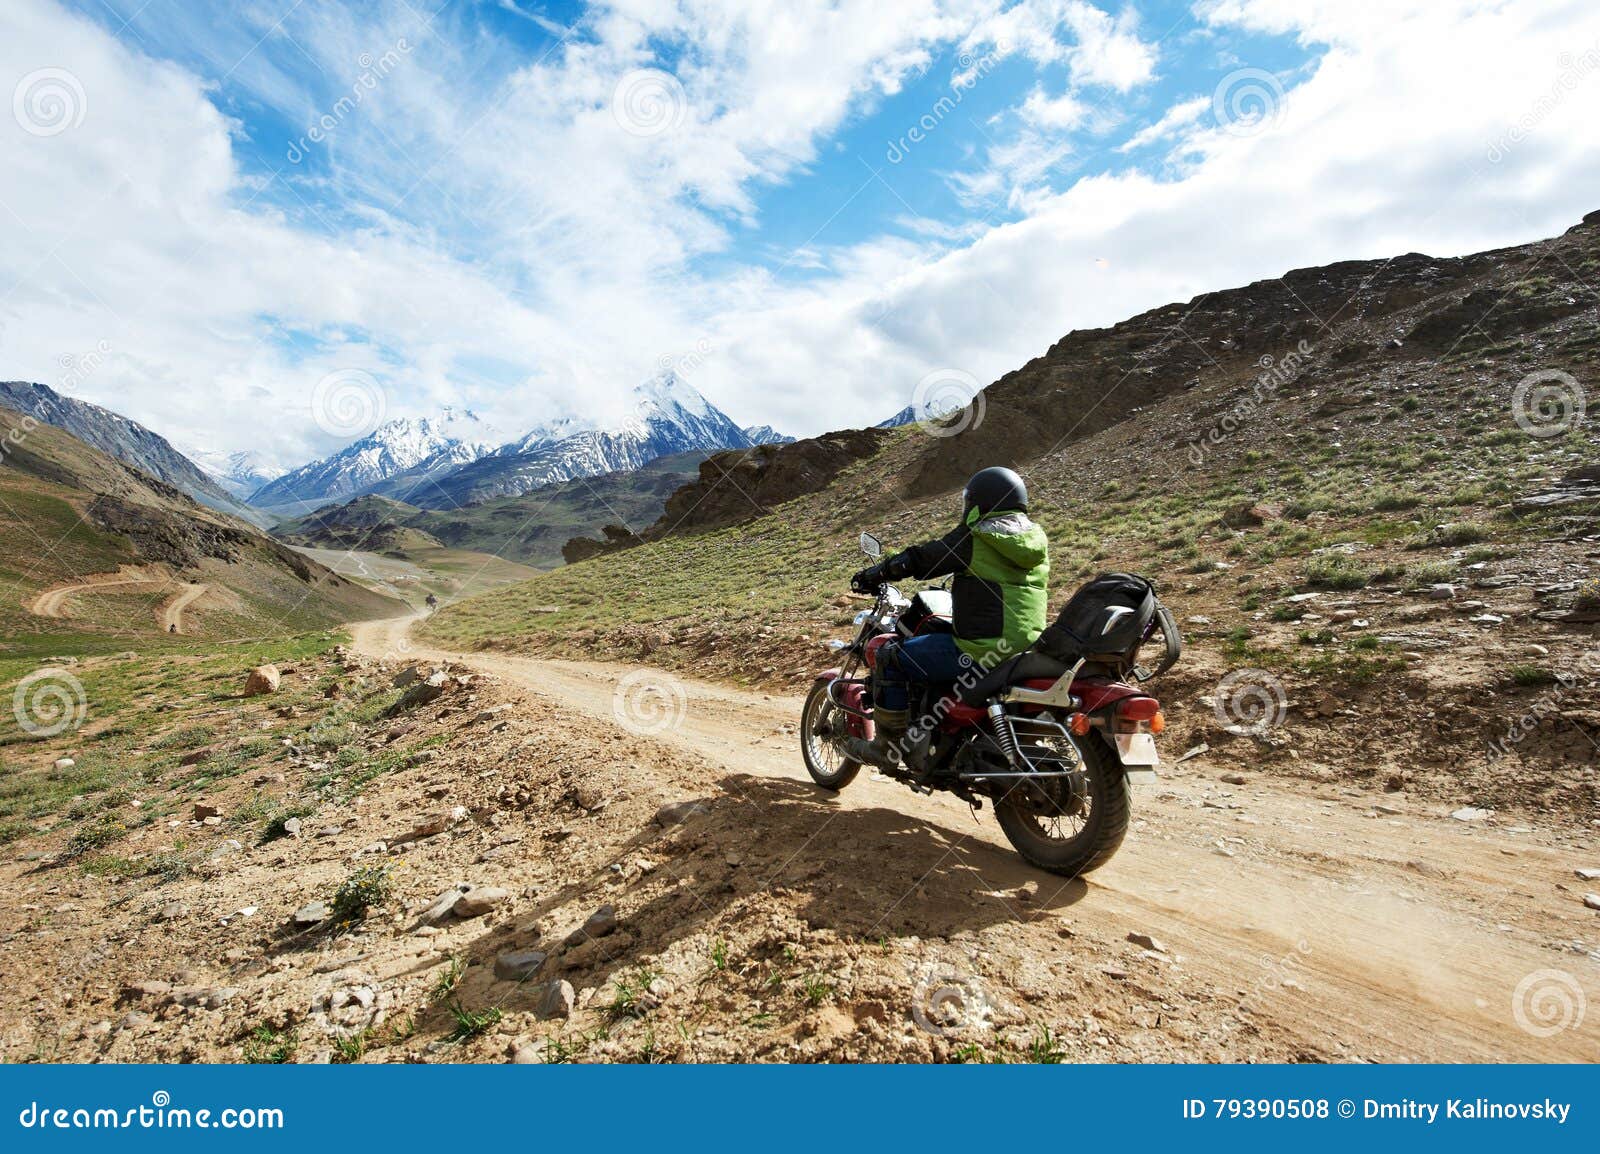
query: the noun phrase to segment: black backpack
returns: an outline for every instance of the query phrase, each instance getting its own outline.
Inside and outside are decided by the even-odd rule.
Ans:
[[[1125,573],[1106,573],[1092,579],[1077,590],[1035,642],[1032,649],[1071,666],[1082,659],[1086,664],[1100,666],[1118,678],[1131,674],[1143,680],[1169,670],[1181,654],[1181,641],[1172,615],[1159,603],[1153,584],[1142,576]],[[1166,653],[1155,671],[1147,671],[1136,668],[1139,649],[1158,627],[1166,639]]]

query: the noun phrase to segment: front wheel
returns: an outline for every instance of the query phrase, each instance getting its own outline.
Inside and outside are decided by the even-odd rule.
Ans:
[[[839,791],[856,778],[862,763],[844,755],[837,740],[844,735],[847,716],[830,700],[827,683],[817,683],[804,702],[800,726],[800,739],[803,758],[809,774],[817,785],[830,791]]]
[[[1053,873],[1074,877],[1104,865],[1115,853],[1125,837],[1131,814],[1131,787],[1115,754],[1098,735],[1090,735],[1078,744],[1082,769],[1071,777],[1019,780],[995,805],[996,818],[1011,844],[1029,863]]]

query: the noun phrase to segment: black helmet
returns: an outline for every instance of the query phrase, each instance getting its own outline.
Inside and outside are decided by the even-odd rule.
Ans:
[[[964,517],[976,508],[982,516],[998,511],[1013,510],[1027,511],[1028,506],[1027,488],[1023,480],[1014,470],[1003,467],[990,467],[979,471],[970,478],[964,490]]]

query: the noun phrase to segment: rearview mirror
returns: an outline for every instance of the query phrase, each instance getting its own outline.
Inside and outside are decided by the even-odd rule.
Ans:
[[[859,545],[864,554],[871,558],[876,559],[882,555],[882,545],[876,537],[869,533],[863,532],[859,539]]]

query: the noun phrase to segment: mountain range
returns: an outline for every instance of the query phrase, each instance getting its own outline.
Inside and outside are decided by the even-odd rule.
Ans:
[[[396,419],[331,456],[275,478],[251,494],[250,503],[282,515],[299,515],[332,501],[367,495],[381,496],[423,509],[449,510],[520,495],[564,481],[635,470],[656,459],[676,454],[750,448],[758,444],[780,444],[793,440],[767,426],[740,427],[677,374],[669,371],[632,389],[626,415],[609,426],[568,416],[540,425],[512,441],[493,447],[490,431],[473,412],[447,412],[442,418]]]
[[[0,383],[0,406],[62,430],[98,450],[176,488],[203,505],[261,525],[269,519],[249,508],[212,475],[200,468],[162,436],[140,424],[100,406],[62,395],[44,384],[16,381]]]

